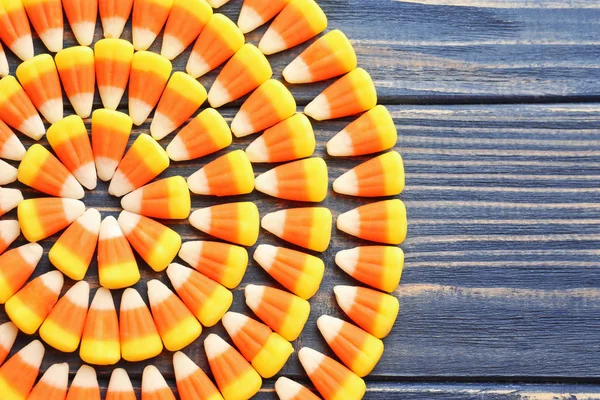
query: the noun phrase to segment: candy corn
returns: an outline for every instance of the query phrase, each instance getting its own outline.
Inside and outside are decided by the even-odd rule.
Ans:
[[[176,352],[173,356],[173,363],[176,382],[179,395],[182,400],[223,400],[223,398],[213,383],[201,369],[187,356],[181,352]]]
[[[43,254],[43,249],[38,243],[30,243],[8,251],[0,255],[0,304],[4,304],[22,287],[33,272],[40,260]]]
[[[244,0],[239,16],[237,24],[243,33],[247,33],[252,31],[270,20],[280,12],[287,4],[291,0],[274,0],[267,2],[259,0]]]
[[[160,336],[152,318],[150,311],[137,291],[132,288],[128,288],[123,293],[120,310],[120,338],[122,355],[123,359],[133,362],[145,360],[156,356],[162,352],[163,346]]]
[[[133,45],[126,40],[118,39],[101,39],[94,46],[95,68],[98,89],[104,107],[115,111],[119,105],[129,80],[134,52]]]
[[[211,7],[216,9],[229,2],[231,0],[207,0]]]
[[[390,149],[396,144],[397,138],[397,131],[393,120],[388,111],[384,106],[379,105],[362,115],[333,137],[327,144],[327,151],[329,155],[336,156],[354,156],[374,153]]]
[[[34,340],[9,359],[0,369],[0,391],[3,400],[26,400],[35,383],[44,354],[45,350],[43,344],[38,340]]]
[[[112,371],[110,380],[108,386],[105,400],[136,400],[136,398],[134,390],[128,375],[125,369],[121,368],[117,368]]]
[[[34,56],[34,50],[29,21],[24,7],[22,1],[6,0],[0,0],[0,38],[4,44],[6,44],[20,59],[24,61]]]
[[[146,51],[140,51],[135,53],[132,60],[130,77],[129,82],[129,114],[136,126],[143,124],[148,117],[152,110],[157,104],[166,86],[172,70],[172,63],[164,57],[157,54]],[[147,2],[151,0],[138,0],[135,4]]]
[[[319,400],[319,398],[308,389],[296,382],[286,377],[279,377],[275,383],[275,390],[280,400]]]
[[[139,281],[140,275],[136,260],[131,248],[120,227],[117,221],[114,217],[110,216],[104,219],[101,224],[100,229],[98,249],[98,271],[100,284],[104,287],[110,289],[118,289],[127,287],[132,285]]]
[[[354,115],[371,109],[377,105],[377,96],[375,87],[369,74],[363,68],[357,68],[342,77],[328,87],[305,107],[304,113],[316,120],[326,120],[344,117]]]
[[[17,169],[11,165],[1,160],[0,161],[0,185],[3,185],[11,183],[17,180]]]
[[[99,180],[109,181],[113,176],[124,154],[131,131],[132,127],[132,120],[128,115],[123,113],[106,109],[100,109],[94,111],[92,115],[92,147]]]
[[[243,137],[270,127],[295,114],[296,108],[296,104],[292,95],[286,87],[280,82],[271,78],[258,87],[248,98],[244,103],[234,118],[231,125],[232,131],[236,137]]]
[[[383,342],[379,339],[352,324],[336,318],[326,315],[322,315],[317,321],[318,328],[325,339],[334,352],[347,367],[360,377],[364,377],[370,373],[378,362],[382,355],[384,350]]]
[[[255,314],[272,329],[288,341],[296,340],[302,331],[308,319],[310,312],[310,305],[306,300],[287,292],[267,286],[260,286],[251,284],[245,287],[245,295],[246,303]]]
[[[25,153],[25,149],[22,143],[8,126],[4,122],[0,121],[0,158],[17,161],[21,160]]]
[[[0,43],[0,77],[3,77],[9,75],[10,71],[7,58],[3,47]]]
[[[33,389],[27,398],[29,400],[65,400],[66,396],[69,376],[69,366],[66,362],[59,364],[54,364],[49,367]]]
[[[401,278],[403,268],[404,258],[403,252],[400,248],[389,246],[365,246],[341,251],[336,254],[335,261],[338,266],[352,277],[361,282],[377,289],[389,292],[396,290]]]
[[[18,171],[18,178],[20,182],[44,193],[54,196],[58,196],[79,199],[84,198],[84,193],[83,189],[79,183],[62,163],[44,147],[38,144],[34,144],[29,148],[19,166]]]
[[[183,52],[198,36],[213,14],[212,7],[204,0],[174,0],[169,17],[166,23],[161,50],[161,54],[171,60],[175,58]]]
[[[388,244],[399,244],[403,242],[406,237],[407,229],[406,208],[403,202],[398,199],[393,199],[367,204],[354,209],[339,215],[337,222],[337,228],[344,232],[362,239]]]
[[[62,91],[57,69],[53,57],[47,54],[41,54],[30,59],[24,62],[17,67],[16,74],[23,88],[34,105],[39,111],[50,123],[54,123],[63,118],[63,106]]]
[[[3,221],[0,221],[0,255],[13,243],[20,234],[20,227],[18,221],[14,220],[7,220]]]
[[[324,273],[324,264],[322,260],[314,256],[293,250],[264,244],[260,244],[256,250],[253,257],[261,267],[263,267],[274,279],[291,292],[304,299],[308,299],[317,293],[321,283]]]
[[[272,71],[269,62],[263,54],[253,44],[245,44],[237,51],[220,72],[212,86],[208,94],[208,99],[211,107],[216,108],[233,101],[252,91],[272,77]]]
[[[207,94],[205,89],[201,83],[184,72],[176,71],[171,77],[165,89],[159,102],[150,127],[150,131],[153,137],[158,140],[163,138],[178,128],[193,115],[207,98]]]
[[[251,163],[245,153],[240,150],[235,150],[212,161],[190,176],[187,181],[190,191],[196,194],[223,196],[248,194],[254,190],[254,174]]]
[[[49,143],[61,161],[79,182],[88,189],[92,190],[96,187],[97,181],[97,177],[90,140],[84,123],[80,116],[71,115],[55,123],[48,129],[46,137]]]
[[[255,181],[255,186],[257,190],[275,197],[283,199],[310,202],[320,202],[324,200],[327,195],[328,183],[328,173],[326,164],[322,158],[309,158],[282,165],[272,169],[258,176]]]
[[[168,287],[158,280],[155,279],[148,282],[148,296],[154,320],[166,349],[170,351],[177,351],[187,346],[197,339],[201,333],[202,327],[198,321],[186,306]]]
[[[63,14],[61,0],[20,0],[24,6],[30,21],[33,27],[44,44],[50,52],[57,52],[63,49]]]
[[[115,172],[108,189],[110,194],[119,197],[124,195],[146,184],[163,172],[169,165],[169,160],[168,156],[164,150],[156,141],[146,134],[140,134],[124,156]]]
[[[99,6],[99,11],[105,38],[119,38],[129,17],[133,7],[133,0],[98,0]]]
[[[46,238],[60,231],[68,226],[85,212],[85,205],[80,201],[71,199],[51,198],[37,198],[22,201],[19,205],[17,213],[22,232],[25,238],[31,242],[36,242]]]
[[[98,241],[101,219],[100,213],[95,209],[88,209],[84,214],[74,221],[74,223],[66,229],[52,247],[48,255],[50,262],[59,270],[73,280],[80,280],[84,278],[92,259]]]
[[[262,380],[260,376],[241,354],[221,338],[215,334],[211,334],[205,339],[204,346],[210,367],[219,388],[225,400],[245,400],[249,399],[259,391],[262,385]]]
[[[40,117],[31,101],[24,90],[14,77],[10,75],[0,79],[0,119],[8,125],[35,140],[39,140],[45,133],[45,127]]]
[[[260,225],[266,230],[286,241],[311,250],[322,252],[326,250],[329,245],[331,235],[332,215],[328,209],[323,207],[313,207],[309,208],[299,208],[276,211],[268,214],[263,217]]]
[[[333,184],[333,189],[338,193],[366,197],[391,196],[397,195],[402,192],[405,183],[403,162],[399,153],[392,151],[374,158],[355,167],[336,179]]]
[[[235,203],[223,204],[196,210],[191,214],[189,219],[192,226],[208,234],[224,240],[245,246],[252,246],[258,238],[259,230],[259,215],[258,210],[255,204],[251,202],[241,202]]]
[[[5,311],[8,316],[20,330],[27,334],[32,334],[36,332],[57,301],[65,279],[60,271],[50,271],[34,279],[27,284],[8,300],[5,305]]]
[[[374,290],[360,287],[344,286],[335,286],[334,291],[337,302],[342,310],[359,326],[376,337],[381,339],[388,335],[392,328],[399,312],[399,302],[396,297]]]
[[[142,400],[175,400],[175,397],[159,370],[154,365],[149,365],[144,368],[142,379],[142,387],[141,392]]]
[[[364,397],[366,390],[365,382],[358,376],[341,364],[334,360],[310,348],[304,347],[299,352],[299,358],[302,365],[310,379],[325,400],[334,400],[338,399],[353,400],[359,400]]]
[[[314,0],[291,0],[275,18],[267,31],[262,38],[259,44],[260,50],[265,54],[273,54],[291,48],[308,40],[316,36],[327,28],[327,18],[325,14],[319,6]]]
[[[95,87],[95,68],[94,53],[91,48],[83,46],[76,46],[62,50],[56,54],[55,59],[62,83],[66,94],[77,115],[83,118],[88,118],[91,114],[93,103]]]
[[[81,340],[88,309],[89,301],[89,284],[83,280],[73,285],[55,305],[41,326],[39,332],[41,338],[49,345],[63,352],[74,352],[77,348]]]
[[[4,323],[0,325],[0,365],[2,365],[9,353],[13,346],[17,336],[18,332],[18,328],[13,323],[9,321]]]
[[[126,211],[122,211],[119,216],[118,222],[129,243],[154,271],[158,272],[163,271],[176,256],[181,246],[181,238],[178,233],[158,222],[146,217]]]
[[[180,176],[174,176],[156,181],[133,191],[122,198],[121,205],[124,210],[150,217],[165,219],[185,219],[189,217],[191,206],[191,200],[186,180]]]
[[[117,315],[112,296],[109,290],[104,288],[99,288],[96,292],[89,309],[86,319],[83,332],[79,354],[82,360],[87,363],[98,365],[112,365],[119,361],[121,357],[121,350],[119,336],[119,328]]]
[[[198,319],[202,325],[209,327],[215,325],[227,311],[231,305],[233,300],[233,296],[231,292],[219,284],[196,271],[192,269],[176,263],[172,263],[167,270],[167,274],[171,282],[177,293],[189,309]]]
[[[20,190],[16,189],[0,188],[0,216],[1,216],[12,210],[17,207],[20,202],[23,201],[23,196]]]
[[[174,2],[173,0],[134,0],[132,16],[132,42],[136,50],[147,50],[152,44],[162,29],[166,22]]]
[[[311,124],[307,117],[303,114],[295,114],[295,115],[279,123],[268,129],[259,137],[252,142],[246,149],[246,153],[251,162],[255,163],[260,162],[279,162],[290,161],[311,156],[315,150],[316,144],[314,132]]]
[[[352,45],[344,33],[339,30],[333,30],[320,38],[312,44],[306,49],[283,70],[283,75],[286,81],[293,84],[310,83],[324,80],[336,77],[347,73],[353,70],[357,67],[357,57]]]
[[[66,398],[66,400],[100,400],[100,391],[98,382],[96,372],[93,368],[87,365],[82,365],[77,372],[74,378]]]
[[[263,378],[270,378],[277,374],[283,367],[294,350],[291,344],[278,334],[274,332],[267,326],[242,314],[231,312],[227,312],[223,318],[223,324],[234,343],[243,355]]]
[[[215,109],[209,108],[203,111],[194,118],[176,135],[168,146],[166,150],[171,160],[176,161],[192,160],[210,154],[227,147],[232,143],[232,135],[229,126],[223,117]]]
[[[210,18],[200,34],[193,48],[186,66],[186,72],[194,78],[198,78],[217,67],[226,61],[232,56],[244,45],[245,37],[236,25],[227,17],[221,14],[215,13]]]
[[[98,0],[62,0],[63,7],[70,26],[79,44],[83,46],[90,46],[93,40],[94,34],[98,11]]]
[[[242,247],[224,243],[205,241],[192,241],[183,243],[179,252],[179,257],[186,262],[196,270],[204,275],[230,289],[237,287],[245,274],[248,262],[248,252]]]

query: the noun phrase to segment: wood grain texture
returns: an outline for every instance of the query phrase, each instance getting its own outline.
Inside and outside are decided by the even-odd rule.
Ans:
[[[384,357],[368,380],[368,398],[447,399],[485,398],[502,399],[600,398],[600,387],[567,384],[572,381],[596,382],[600,372],[599,322],[600,278],[597,273],[600,244],[600,132],[600,103],[574,104],[515,104],[524,101],[600,100],[599,52],[600,34],[596,28],[600,12],[584,0],[569,2],[567,9],[509,6],[493,8],[502,1],[480,1],[481,8],[448,6],[449,1],[430,1],[426,4],[380,0],[322,0],[332,28],[343,29],[354,42],[361,64],[373,75],[382,104],[389,104],[401,137],[396,148],[404,158],[408,184],[401,198],[408,204],[409,234],[405,243],[406,265],[400,290],[401,312],[395,328],[387,339]],[[337,250],[367,244],[334,230],[332,247],[322,255],[328,268],[322,290],[312,301],[311,319],[295,347],[311,346],[330,354],[314,323],[321,314],[342,315],[331,294],[334,284],[353,282],[332,263]],[[325,157],[330,169],[330,181],[367,158],[333,159],[323,151],[326,141],[353,119],[348,119],[314,124],[318,142],[317,155]],[[255,193],[242,197],[215,199],[193,196],[193,208],[231,201],[254,200],[262,213],[295,205]],[[119,200],[108,195],[103,183],[83,201],[106,215],[119,215]],[[233,310],[250,312],[244,304],[242,288],[248,283],[276,284],[252,261],[242,285],[236,290]],[[123,363],[138,386],[144,365],[156,364],[173,385],[171,355],[166,352],[154,360],[137,364]],[[187,176],[225,151],[195,161],[174,164],[162,176]],[[335,215],[368,201],[331,194],[324,203]],[[81,362],[77,354],[66,355],[49,349],[42,368],[59,361],[69,361],[72,376]],[[305,104],[328,83],[290,87],[300,105]],[[182,221],[167,222],[187,240],[209,239]],[[276,76],[304,46],[270,58]],[[207,367],[201,340],[184,350],[203,368]],[[294,355],[282,373],[306,381],[298,360]],[[471,383],[467,381],[565,381],[564,385]],[[166,281],[165,274],[155,274],[139,259],[144,282],[153,277]],[[235,19],[242,1],[232,0],[222,11]],[[98,368],[101,384],[106,387],[112,367]],[[231,122],[241,100],[220,112]],[[228,150],[245,148],[254,137],[237,139]],[[98,286],[95,261],[86,278],[94,288]],[[264,231],[258,242],[286,245]],[[257,398],[274,398],[271,379]],[[445,105],[470,102],[516,103],[503,105]],[[184,68],[188,56],[183,54],[174,63],[176,71]],[[52,268],[45,257],[34,275]],[[14,351],[32,339],[20,334]],[[216,75],[216,71],[201,80],[208,89]],[[46,253],[59,235],[42,241]],[[255,44],[265,28],[247,36]],[[27,197],[40,196],[29,189],[18,185]],[[257,164],[255,172],[262,173],[273,166]],[[203,333],[224,333],[220,325]],[[75,43],[67,31],[66,47]],[[148,132],[149,122],[134,133]],[[136,286],[146,299],[144,283]],[[9,56],[13,74],[17,62]],[[173,135],[160,142],[165,148]],[[37,52],[45,52],[38,39]],[[14,211],[2,219],[15,218]],[[160,50],[160,40],[151,49]],[[124,37],[131,39],[129,27]],[[0,321],[7,319],[2,309]],[[120,303],[120,290],[114,296]]]

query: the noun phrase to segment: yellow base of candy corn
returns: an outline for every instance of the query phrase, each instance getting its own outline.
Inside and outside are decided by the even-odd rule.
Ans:
[[[393,325],[396,320],[399,310],[399,304],[398,300],[394,297],[390,296],[386,296],[379,308],[379,314],[373,325],[371,329],[371,333],[376,337],[381,339],[388,335],[393,327]]]
[[[117,363],[121,357],[120,345],[119,341],[103,341],[84,339],[81,341],[80,356],[85,363],[97,365],[112,365]]]
[[[384,346],[382,341],[369,335],[366,339],[362,346],[361,352],[358,352],[359,356],[352,364],[350,369],[360,377],[364,377],[371,373],[371,372],[379,361],[384,351]]]
[[[146,360],[160,354],[163,349],[162,341],[158,335],[153,335],[146,337],[133,340],[128,340],[121,343],[121,348],[122,356],[126,361],[135,362]]]
[[[290,305],[287,316],[283,322],[281,327],[278,333],[283,337],[290,342],[296,340],[301,333],[308,319],[310,312],[310,304],[306,301],[299,298],[295,297]]]
[[[0,276],[0,304],[4,304],[15,293],[12,287],[13,286],[8,285],[4,277]]]
[[[293,345],[277,333],[272,333],[269,337],[263,348],[257,354],[254,358],[251,363],[258,373],[264,378],[270,378],[277,374],[282,369],[289,357],[294,352]]]
[[[31,242],[36,242],[40,240],[44,237],[44,230],[37,215],[37,211],[35,202],[20,202],[18,209],[18,219],[21,225],[21,230],[24,237]]]
[[[74,352],[80,344],[80,338],[50,320],[46,320],[42,325],[39,332],[40,336],[47,344],[60,351],[68,353]]]
[[[324,264],[319,258],[308,258],[304,267],[304,273],[295,285],[294,292],[296,295],[304,299],[308,299],[315,295],[319,289],[324,275]]]
[[[5,400],[26,400],[27,396],[23,396],[22,393],[19,392],[13,389],[13,387],[7,382],[4,379],[0,378],[0,392],[2,395],[2,399]]]
[[[188,345],[198,338],[202,332],[202,328],[199,322],[193,317],[189,317],[182,321],[175,327],[162,336],[162,338],[165,348],[170,351],[176,351],[180,350]]]
[[[225,400],[248,400],[258,392],[262,385],[262,380],[258,374],[252,368],[243,375],[235,379],[236,380],[223,388],[220,388],[223,396]]]
[[[329,400],[358,400],[363,399],[366,391],[366,384],[362,379],[357,376],[353,374],[349,374],[347,379],[341,384],[339,390]]]
[[[166,269],[170,263],[174,260],[181,246],[181,236],[173,230],[165,230],[157,242],[157,246],[152,250],[147,260],[148,265],[156,272],[160,272]]]
[[[6,313],[12,322],[23,332],[30,335],[35,333],[43,321],[43,319],[39,315],[35,313],[17,297],[13,297],[5,304],[5,309]]]
[[[50,262],[60,271],[73,280],[82,280],[85,276],[89,265],[82,261],[81,258],[59,242],[56,242],[48,254]]]
[[[239,285],[245,274],[248,263],[248,255],[247,250],[242,247],[232,246],[229,252],[227,260],[227,266],[229,266],[222,277],[220,283],[227,288],[232,289]]]
[[[203,326],[212,327],[221,320],[223,316],[229,309],[233,300],[233,296],[230,291],[221,286],[217,286],[217,288],[207,300],[199,311],[196,316]]]
[[[99,272],[99,280],[102,287],[109,289],[119,289],[131,286],[138,282],[140,278],[139,270],[136,262],[128,262],[115,265],[106,265],[102,266]]]

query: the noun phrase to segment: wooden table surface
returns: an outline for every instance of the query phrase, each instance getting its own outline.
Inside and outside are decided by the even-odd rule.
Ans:
[[[395,329],[385,341],[386,353],[368,380],[368,399],[505,399],[600,398],[600,131],[600,2],[595,0],[319,0],[329,19],[329,27],[343,30],[354,43],[361,65],[373,75],[381,103],[389,107],[399,131],[398,151],[404,156],[407,187],[401,197],[408,207],[409,235],[403,246],[406,262],[402,283],[396,293],[402,305]],[[365,243],[334,230],[332,246],[322,255],[328,268],[320,293],[311,300],[312,315],[295,348],[309,345],[329,353],[314,323],[321,314],[342,315],[332,296],[333,285],[353,283],[332,262],[336,251]],[[314,123],[318,144],[317,155],[324,157],[330,168],[330,181],[365,159],[335,159],[327,156],[323,144],[353,119]],[[174,387],[171,354],[166,352],[151,362],[121,363],[139,388],[143,366],[155,363]],[[119,214],[119,200],[108,195],[103,182],[83,200],[106,216]],[[249,311],[243,301],[243,287],[249,283],[275,284],[253,261],[241,286],[235,292],[233,310]],[[366,201],[330,193],[324,204],[336,215]],[[262,214],[292,205],[257,193],[234,199],[256,201]],[[161,176],[189,175],[222,152],[194,162],[176,163]],[[290,87],[300,106],[307,104],[327,83]],[[68,361],[73,375],[81,362],[77,354],[67,355],[48,349],[42,369],[58,361]],[[275,78],[306,44],[271,58]],[[207,238],[184,222],[169,223],[187,240]],[[294,354],[282,374],[308,383]],[[207,371],[201,340],[184,350]],[[143,280],[136,286],[145,298],[145,281],[154,277],[166,281],[166,274],[155,274],[140,261]],[[220,11],[236,20],[242,0],[233,0]],[[193,208],[234,200],[193,197]],[[273,380],[267,380],[257,399],[274,399]],[[93,287],[98,287],[95,261],[86,277]],[[98,368],[101,384],[105,388],[112,368]],[[244,149],[254,137],[235,140],[230,149]],[[221,110],[229,122],[241,101]],[[175,60],[175,69],[184,70],[189,51]],[[258,243],[279,243],[273,236],[263,231]],[[265,27],[247,35],[248,42],[257,43]],[[52,268],[45,257],[36,272],[36,276]],[[15,349],[32,339],[20,333]],[[58,236],[42,241],[46,253]],[[202,339],[210,332],[224,333],[221,325],[204,331]],[[208,89],[217,74],[200,79]],[[65,46],[76,44],[67,28]],[[9,54],[12,74],[17,64],[15,57]],[[36,54],[47,50],[36,39]],[[21,186],[27,198],[39,195]],[[257,174],[271,168],[266,165],[257,165]],[[135,133],[148,131],[148,122]],[[131,39],[130,26],[123,37]],[[160,39],[151,49],[159,51]],[[102,32],[98,23],[96,40]],[[165,147],[172,136],[161,142]]]

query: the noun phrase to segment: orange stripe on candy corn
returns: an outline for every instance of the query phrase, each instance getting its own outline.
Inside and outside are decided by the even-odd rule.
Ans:
[[[337,228],[344,232],[362,239],[373,241],[386,244],[399,244],[403,242],[406,237],[407,231],[407,225],[406,208],[403,202],[398,199],[393,199],[367,204],[354,209],[339,215],[337,222]]]
[[[183,52],[198,36],[213,14],[213,10],[205,0],[175,0],[165,27],[162,45],[161,54],[171,60],[175,58]]]
[[[124,27],[132,11],[134,0],[98,0],[99,6],[99,11],[105,38],[119,38],[124,30]]]
[[[327,28],[327,18],[325,14],[319,6],[314,0],[291,0],[275,18],[267,31],[262,38],[259,44],[260,50],[265,54],[273,54],[291,48],[308,40],[316,36]]]
[[[276,211],[268,214],[262,218],[261,225],[263,228],[284,240],[302,247],[312,250],[322,252],[328,248],[331,236],[332,217],[331,213],[327,208],[321,207],[310,207],[308,208],[299,208]]]
[[[88,46],[92,44],[98,12],[98,0],[62,0],[64,10],[72,30],[79,44],[84,46]]]
[[[223,398],[213,383],[201,369],[187,356],[181,352],[176,352],[173,356],[173,363],[178,393],[182,400],[223,400]]]
[[[132,42],[136,50],[147,50],[152,44],[162,29],[166,22],[174,2],[173,0],[134,0],[132,16]]]
[[[49,345],[63,352],[71,353],[75,351],[79,345],[81,340],[88,310],[89,300],[89,284],[83,280],[73,285],[55,305],[41,326],[39,333],[41,338]]]
[[[122,198],[121,205],[124,210],[150,217],[165,219],[185,219],[189,217],[191,206],[191,202],[190,193],[185,179],[180,176],[174,176],[156,181],[133,191]]]
[[[216,13],[210,18],[200,34],[193,48],[186,66],[186,72],[195,78],[199,78],[208,72],[214,69],[226,61],[231,57],[244,45],[245,37],[239,29],[229,18],[224,15]]]
[[[8,251],[0,255],[0,304],[5,304],[7,300],[11,297],[24,285],[35,269],[43,254],[43,249],[38,243],[30,243]]]
[[[30,21],[33,27],[47,48],[52,52],[57,52],[63,49],[63,29],[64,31],[63,14],[61,0],[21,0],[24,6]]]
[[[259,230],[259,215],[258,210],[255,204],[250,202],[235,203],[223,204],[196,210],[190,216],[189,221],[195,228],[211,235],[227,241],[246,246],[252,246],[258,238]]]

